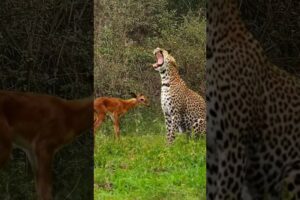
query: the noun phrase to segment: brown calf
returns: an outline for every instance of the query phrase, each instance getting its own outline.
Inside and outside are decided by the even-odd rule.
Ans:
[[[118,140],[120,136],[120,133],[119,118],[130,110],[138,106],[139,105],[144,105],[148,106],[149,104],[147,98],[142,94],[137,94],[139,95],[132,94],[134,98],[128,99],[126,100],[118,98],[104,97],[96,98],[94,102],[94,110],[96,115],[94,121],[94,129],[97,129],[101,125],[105,118],[106,114],[110,115],[113,121],[114,125],[115,136]]]
[[[59,150],[62,146],[72,141],[77,136],[92,127],[93,123],[93,99],[71,100],[66,100],[53,96],[28,93],[16,92],[0,91],[0,167],[6,163],[10,156],[14,144],[25,151],[31,164],[35,178],[38,200],[52,200],[52,162],[55,152]]]

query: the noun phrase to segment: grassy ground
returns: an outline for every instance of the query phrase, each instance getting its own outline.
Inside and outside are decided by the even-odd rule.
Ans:
[[[198,141],[190,140],[188,141],[185,135],[179,135],[176,139],[174,144],[170,146],[166,145],[164,120],[160,112],[146,112],[139,110],[143,112],[135,111],[122,118],[121,136],[121,140],[117,142],[113,138],[113,132],[112,123],[108,118],[96,135],[94,160],[95,158],[94,185],[94,190],[95,200],[182,200],[205,199],[205,191],[206,163],[205,159],[206,151],[206,145],[204,137]]]

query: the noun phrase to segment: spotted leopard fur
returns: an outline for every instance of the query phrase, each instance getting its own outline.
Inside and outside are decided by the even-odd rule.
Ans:
[[[166,50],[159,48],[154,49],[154,54],[157,59],[157,63],[153,64],[154,69],[160,73],[162,83],[161,88],[161,104],[163,112],[165,117],[165,121],[167,130],[167,142],[172,143],[175,138],[175,132],[185,132],[190,134],[192,130],[195,132],[195,136],[199,138],[199,135],[205,131],[206,123],[205,115],[206,111],[205,100],[198,94],[187,87],[184,81],[180,77],[177,69],[177,65],[175,60]]]
[[[241,20],[236,0],[208,0],[207,21],[207,66],[206,70],[207,76],[206,96],[207,106],[207,200],[232,200],[251,199],[255,200],[270,199],[286,199],[283,191],[287,190],[291,199],[300,199],[300,171],[299,167],[300,153],[300,82],[297,78],[273,65],[264,54],[259,42],[254,39],[251,33],[247,31],[245,26]]]

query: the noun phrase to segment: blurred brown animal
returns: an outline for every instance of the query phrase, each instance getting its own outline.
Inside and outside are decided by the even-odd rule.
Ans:
[[[19,92],[0,91],[0,167],[4,165],[9,159],[13,146],[19,147],[25,151],[31,164],[35,179],[38,200],[52,200],[52,161],[55,153],[62,147],[73,140],[77,136],[92,127],[93,123],[93,99],[71,100],[65,100],[54,96]]]

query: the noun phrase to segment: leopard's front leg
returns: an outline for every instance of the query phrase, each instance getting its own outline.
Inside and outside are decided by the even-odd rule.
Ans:
[[[167,130],[167,140],[168,144],[172,144],[175,138],[175,133],[178,131],[180,122],[180,116],[175,114],[177,113],[176,110],[172,110],[171,115],[169,117],[168,122],[169,124]]]
[[[164,114],[165,118],[165,121],[167,133],[166,137],[167,141],[169,144],[172,143],[175,138],[175,134],[173,133],[172,132],[172,118],[170,114],[166,112]]]

